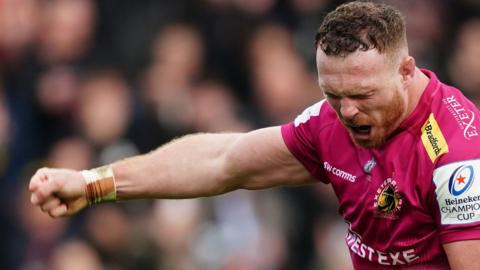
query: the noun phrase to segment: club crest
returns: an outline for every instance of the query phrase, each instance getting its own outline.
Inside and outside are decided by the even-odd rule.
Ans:
[[[391,178],[387,178],[377,190],[374,199],[374,205],[377,216],[385,218],[394,219],[398,219],[398,213],[402,206],[403,201],[402,198],[398,192],[397,182]]]

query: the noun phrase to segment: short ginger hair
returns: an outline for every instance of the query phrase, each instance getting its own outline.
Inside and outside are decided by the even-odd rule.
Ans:
[[[389,5],[380,3],[361,1],[354,1],[339,6],[333,11],[326,15],[315,37],[315,49],[321,48],[326,55],[333,56],[345,56],[358,50],[365,51],[372,49],[376,49],[381,53],[387,53],[392,52],[406,44],[406,29],[405,20],[402,14],[395,8]]]

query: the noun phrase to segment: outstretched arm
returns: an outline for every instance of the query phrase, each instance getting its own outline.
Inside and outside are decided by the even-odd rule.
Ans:
[[[113,164],[117,185],[118,199],[124,199],[150,197],[161,198],[185,198],[217,195],[237,189],[258,189],[284,185],[296,185],[308,183],[311,179],[310,175],[304,168],[290,153],[283,141],[279,127],[272,127],[245,133],[206,134],[189,135],[168,144],[149,154],[128,159]]]
[[[271,127],[246,133],[200,134],[189,135],[173,141],[147,154],[134,157],[113,163],[112,167],[115,179],[116,193],[119,200],[142,198],[187,198],[217,195],[237,189],[259,189],[287,185],[300,185],[314,182],[313,176],[293,157],[285,145],[281,136],[280,127]],[[38,205],[52,216],[60,216],[74,214],[87,205],[85,189],[86,185],[80,172],[70,170],[48,169],[41,169],[32,177],[30,185],[32,203]]]

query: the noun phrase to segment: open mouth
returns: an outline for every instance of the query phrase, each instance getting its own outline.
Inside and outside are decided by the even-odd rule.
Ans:
[[[371,128],[371,126],[367,125],[349,125],[349,127],[353,132],[357,134],[366,135],[370,134]]]

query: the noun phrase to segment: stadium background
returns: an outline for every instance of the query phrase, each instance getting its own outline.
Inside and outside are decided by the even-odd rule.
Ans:
[[[179,135],[194,132],[241,131],[288,122],[305,107],[322,97],[316,85],[313,38],[325,12],[341,2],[329,0],[143,0],[0,0],[0,259],[0,269],[51,270],[203,269],[349,269],[349,260],[344,242],[345,226],[336,212],[336,200],[327,186],[319,186],[251,192],[240,191],[219,197],[177,201],[149,200],[103,205],[86,210],[74,218],[53,220],[30,205],[26,186],[35,169],[45,166],[85,169],[138,153],[144,153]],[[420,66],[434,70],[444,81],[455,84],[476,102],[480,99],[480,0],[401,0],[392,2],[406,14],[411,51]]]

